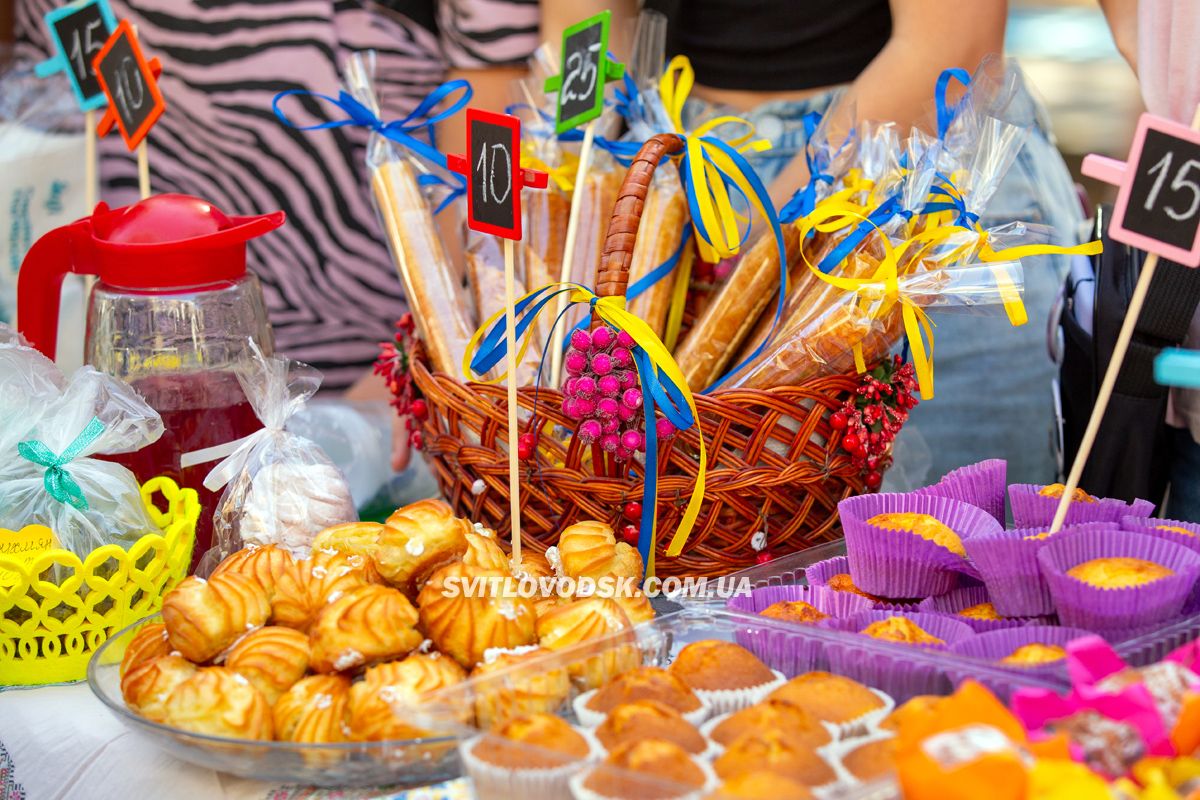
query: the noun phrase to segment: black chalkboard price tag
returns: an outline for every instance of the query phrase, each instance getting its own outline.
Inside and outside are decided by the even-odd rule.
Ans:
[[[1124,162],[1090,155],[1085,159],[1083,172],[1119,186],[1110,227],[1110,238],[1192,267],[1200,266],[1200,132],[1177,122],[1145,113],[1140,118],[1128,159]]]
[[[94,63],[98,80],[109,101],[109,106],[98,126],[98,132],[102,137],[115,125],[130,151],[135,150],[165,110],[165,103],[157,82],[161,69],[157,59],[147,60],[142,51],[135,32],[128,20],[122,20],[96,57]]]
[[[623,65],[608,58],[608,45],[611,23],[611,12],[607,10],[574,25],[564,31],[561,52],[562,74],[547,78],[544,89],[548,92],[557,92],[556,132],[561,134],[600,116],[604,103],[604,86],[606,82],[620,79],[624,73]]]
[[[80,0],[48,11],[43,18],[56,52],[50,59],[38,64],[35,71],[39,77],[46,77],[57,72],[65,72],[81,109],[87,111],[103,107],[107,101],[96,76],[93,60],[116,27],[116,20],[107,0]]]
[[[517,117],[470,108],[466,115],[468,152],[466,156],[448,155],[447,160],[449,170],[465,175],[467,183],[468,225],[471,229],[509,239],[520,240],[522,236],[520,195],[523,187],[546,188],[548,179],[547,173],[520,167],[520,121]]]

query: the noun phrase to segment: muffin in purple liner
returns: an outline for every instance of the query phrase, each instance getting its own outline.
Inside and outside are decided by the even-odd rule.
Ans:
[[[996,610],[1006,617],[1029,617],[1049,614],[1054,611],[1054,603],[1037,560],[1037,552],[1047,543],[1046,526],[997,531],[975,536],[963,544],[982,577]],[[1056,536],[1079,530],[1095,531],[1116,529],[1116,522],[1096,522],[1065,526]]]
[[[1055,486],[1059,487],[1060,495],[1062,487],[1059,483],[1046,486],[1032,484],[1012,484],[1008,489],[1015,527],[1020,528],[1048,526],[1052,523],[1060,497],[1040,494],[1042,490]],[[1075,500],[1069,505],[1064,524],[1077,524],[1091,522],[1108,522],[1119,523],[1125,516],[1144,517],[1153,512],[1154,504],[1139,499],[1129,503],[1114,498],[1099,498],[1087,495],[1088,500]]]
[[[1167,539],[1195,551],[1200,552],[1200,523],[1196,523],[1158,518],[1126,516],[1122,518],[1120,527],[1124,530],[1151,535]]]
[[[1063,625],[1093,630],[1129,629],[1177,618],[1200,576],[1200,554],[1169,540],[1126,531],[1125,530],[1076,531],[1052,537],[1038,552],[1037,558]],[[1119,585],[1131,574],[1140,568],[1142,584]],[[1157,577],[1153,568],[1164,575]],[[1090,571],[1084,574],[1080,567]]]
[[[959,574],[979,575],[966,557],[962,543],[973,536],[1003,529],[996,520],[980,508],[949,498],[908,494],[871,494],[848,498],[839,503],[839,511],[844,531],[850,573],[856,586],[867,593],[886,598],[902,598],[925,597],[944,594],[957,587]],[[868,521],[884,514],[917,514],[931,516],[948,530],[944,545],[909,530],[886,528]]]
[[[984,510],[1003,525],[1005,521],[1005,501],[1007,469],[1006,461],[999,459],[990,459],[949,471],[937,484],[916,491],[915,494],[942,496],[968,503]]]
[[[824,625],[829,628],[860,634],[876,640],[919,647],[923,649],[946,649],[957,642],[975,635],[975,631],[968,625],[946,615],[918,612],[873,610],[862,612],[841,620],[828,620]],[[870,633],[864,632],[871,627],[876,628]],[[928,641],[929,637],[940,641]]]
[[[918,611],[944,615],[966,624],[978,632],[982,632],[1025,625],[1038,618],[1019,618],[1002,616],[995,607],[987,589],[981,585],[956,589],[945,595],[925,599],[918,607]]]
[[[826,586],[835,592],[855,595],[873,602],[875,608],[915,610],[915,606],[921,602],[922,598],[891,598],[879,597],[866,593],[854,584],[850,576],[849,559],[844,556],[837,556],[811,565],[805,569],[805,578],[811,586]]]
[[[825,586],[782,585],[762,587],[752,590],[751,594],[732,597],[726,603],[728,609],[753,614],[761,614],[776,603],[787,602],[803,602],[830,618],[844,618],[865,610],[871,610],[874,606],[871,600],[853,593],[835,591]],[[794,624],[812,624],[777,616],[771,618]]]
[[[1057,670],[1065,665],[1065,645],[1076,638],[1094,635],[1089,630],[1051,625],[1031,625],[1023,627],[994,630],[955,643],[950,649],[957,654],[989,661],[1000,667],[1040,671]],[[1061,653],[1048,652],[1048,648],[1057,648]],[[1059,655],[1059,659],[1049,660],[1051,655]]]

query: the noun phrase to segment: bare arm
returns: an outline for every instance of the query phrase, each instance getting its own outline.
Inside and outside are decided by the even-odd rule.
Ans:
[[[960,66],[972,71],[987,54],[1002,52],[1008,0],[972,0],[969,12],[947,13],[947,4],[941,0],[891,0],[893,28],[890,40],[850,86],[840,102],[842,108],[853,108],[854,120],[894,121],[905,129],[922,118],[937,78],[945,68]],[[806,165],[802,155],[791,163],[771,186],[771,194],[777,205],[786,201],[808,178]]]
[[[1138,27],[1137,22],[1138,0],[1100,0],[1100,5],[1106,18],[1118,50],[1137,74],[1137,45]]]

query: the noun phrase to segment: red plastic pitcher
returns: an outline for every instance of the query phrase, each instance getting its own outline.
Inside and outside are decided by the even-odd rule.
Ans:
[[[273,340],[259,283],[246,269],[246,242],[282,226],[286,217],[282,211],[250,217],[229,216],[201,198],[165,193],[116,210],[99,203],[93,215],[46,234],[34,244],[22,263],[18,278],[18,321],[21,332],[50,359],[55,355],[61,285],[66,273],[98,276],[89,299],[84,353],[86,363],[129,382],[162,416],[166,431],[160,440],[143,450],[115,458],[130,468],[142,482],[161,474],[198,491],[203,507],[192,566],[212,543],[212,515],[219,497],[203,489],[203,479],[212,464],[182,469],[179,458],[185,453],[236,440],[261,427],[236,378],[236,368],[251,357],[251,341],[265,354],[273,353]]]

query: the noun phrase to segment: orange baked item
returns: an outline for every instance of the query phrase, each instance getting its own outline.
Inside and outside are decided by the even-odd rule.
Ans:
[[[790,703],[804,709],[822,721],[840,724],[851,722],[870,712],[879,710],[885,707],[884,701],[864,685],[845,677],[817,671],[803,674],[792,679],[768,696],[768,700],[777,700]]]
[[[670,672],[693,690],[716,691],[745,689],[764,685],[776,680],[777,676],[759,659],[747,649],[735,643],[721,640],[705,640],[691,643],[682,648],[670,666]]]
[[[908,644],[929,645],[944,645],[945,641],[930,634],[910,619],[899,616],[893,616],[871,623],[858,632],[864,635],[883,640]]]
[[[563,706],[570,693],[570,681],[566,668],[548,668],[536,663],[552,653],[544,648],[534,646],[517,652],[489,652],[471,674],[471,678],[483,678],[505,670],[505,679],[492,686],[481,686],[475,690],[475,710],[477,723],[481,728],[490,729],[515,717],[538,713],[553,713]]]
[[[606,718],[593,732],[606,750],[612,750],[623,743],[645,739],[660,739],[675,743],[692,755],[699,755],[706,750],[707,744],[703,736],[673,708],[657,701],[645,699],[619,705],[611,710]]]
[[[600,689],[587,701],[586,706],[591,711],[607,714],[619,705],[645,699],[660,702],[683,714],[697,711],[702,708],[702,701],[681,679],[664,669],[646,666],[625,672]]]
[[[421,626],[439,650],[453,657],[466,669],[471,669],[482,660],[486,651],[493,648],[508,649],[530,645],[536,642],[536,612],[532,601],[513,592],[504,591],[505,583],[512,584],[512,578],[506,573],[456,563],[444,567],[435,573],[421,590],[418,600]]]
[[[215,569],[212,574],[214,576],[229,572],[235,572],[257,583],[267,596],[269,601],[274,598],[276,584],[280,577],[292,564],[294,559],[288,551],[274,545],[246,547],[232,554],[223,560]]]
[[[373,522],[349,522],[327,528],[318,533],[313,542],[312,549],[332,549],[350,555],[358,555],[375,559],[379,550],[379,539],[384,527],[382,524]]]
[[[632,624],[636,626],[653,620],[656,616],[650,601],[640,589],[633,588],[631,593],[620,591],[613,592],[613,598],[621,607]]]
[[[415,598],[421,588],[438,569],[462,559],[468,548],[467,533],[472,531],[470,523],[456,517],[450,507],[440,500],[426,499],[399,509],[389,517],[380,535],[377,562],[379,570],[386,580],[411,598]]]
[[[312,670],[323,673],[348,671],[379,662],[403,657],[421,644],[423,637],[417,630],[418,613],[402,593],[389,587],[371,584],[351,589],[323,607],[318,614],[310,632]]]
[[[169,643],[165,626],[160,622],[143,626],[127,645],[119,670],[119,674],[122,678],[133,669],[160,657],[169,655],[172,649]]]
[[[563,574],[575,578],[588,577],[595,579],[607,576],[631,578],[637,582],[643,576],[643,566],[641,557],[637,550],[625,542],[617,542],[613,529],[605,523],[597,521],[584,521],[570,526],[561,533],[557,547]]]
[[[273,705],[281,695],[307,673],[311,656],[308,636],[296,630],[280,626],[267,626],[250,633],[237,642],[226,657],[225,666],[244,677]]]
[[[272,623],[308,632],[318,612],[326,603],[359,586],[383,583],[370,558],[357,554],[348,554],[326,547],[314,548],[309,558],[297,560],[281,575],[276,584],[276,593],[272,603]]]
[[[881,598],[867,593],[858,588],[853,582],[851,576],[847,573],[841,573],[831,576],[826,584],[831,590],[835,591],[852,593],[864,597],[873,601],[879,601]]]
[[[1089,560],[1067,570],[1066,575],[1089,585],[1105,589],[1139,587],[1173,575],[1174,571],[1164,566],[1143,559],[1124,557],[1109,557]]]
[[[139,715],[160,723],[165,718],[165,703],[174,688],[194,675],[197,670],[195,665],[178,655],[167,655],[134,666],[121,677],[120,685],[126,704]]]
[[[1172,532],[1191,537],[1195,537],[1197,533],[1181,526],[1169,525],[1156,525],[1154,530],[1159,530],[1167,532]]]
[[[746,772],[766,771],[809,786],[821,786],[835,781],[837,776],[833,769],[813,748],[792,739],[782,732],[770,730],[744,736],[733,742],[713,763],[717,775],[725,780]]]
[[[1044,486],[1038,490],[1038,495],[1053,498],[1062,498],[1066,488],[1065,485],[1056,483]],[[1097,498],[1089,494],[1081,488],[1075,488],[1072,498],[1072,502],[1085,503],[1093,503],[1097,502]]]
[[[508,556],[494,539],[477,532],[473,531],[465,534],[467,548],[462,557],[462,563],[488,570],[492,570],[512,574]]]
[[[1018,647],[1011,653],[1000,660],[998,663],[1022,666],[1030,666],[1055,662],[1066,658],[1067,652],[1062,646],[1037,643],[1030,643]]]
[[[707,800],[810,800],[814,797],[807,787],[781,775],[763,771],[758,772],[744,772],[725,781],[719,789],[707,796]]]
[[[200,669],[176,686],[164,702],[162,723],[196,733],[241,739],[270,740],[273,735],[271,709],[266,700],[244,677],[223,667],[210,667]]]
[[[1002,619],[992,602],[984,602],[963,609],[957,612],[957,616],[973,619],[994,621]]]
[[[314,675],[301,680],[289,688],[274,705],[272,715],[276,738],[282,741],[305,743],[331,743],[348,741],[350,737],[348,710],[350,679],[340,675]]]
[[[900,731],[912,720],[923,720],[936,713],[937,705],[944,701],[943,697],[931,695],[918,695],[905,702],[884,718],[878,726],[882,729],[892,731]]]
[[[249,631],[265,624],[270,614],[270,604],[265,592],[257,582],[242,575],[233,572],[214,576],[208,581],[192,576],[186,578],[164,598],[162,612],[171,647],[189,660],[198,663],[206,662],[216,657]]]
[[[759,612],[760,616],[792,622],[811,624],[830,618],[830,615],[825,614],[809,603],[798,601],[782,601],[776,602]]]
[[[895,739],[888,738],[862,744],[842,756],[842,765],[852,775],[860,781],[867,782],[891,774],[895,769],[894,755],[895,751]]]
[[[703,788],[708,780],[707,774],[687,752],[672,742],[654,739],[643,739],[622,744],[610,751],[602,764],[591,771],[583,781],[584,788],[608,798],[639,798],[643,800],[660,800]]]
[[[613,645],[580,663],[575,661],[568,668],[571,678],[581,683],[585,690],[603,685],[614,676],[635,668],[641,663],[641,651],[637,646],[630,621],[618,603],[610,599],[593,597],[574,601],[550,610],[537,619],[537,633],[540,646],[550,650],[560,650],[589,640],[623,632],[629,641],[628,645]]]
[[[419,738],[428,735],[428,731],[416,726],[410,716],[403,710],[427,704],[430,694],[465,681],[466,674],[454,660],[439,653],[413,654],[402,660],[377,665],[366,670],[362,679],[351,686],[349,706],[350,725],[354,739],[364,741],[397,740]],[[465,722],[465,717],[460,717],[458,721]]]
[[[547,769],[586,759],[590,753],[588,742],[581,734],[559,717],[549,714],[533,714],[512,719],[493,729],[475,745],[471,752],[472,756],[488,764],[513,769]]]
[[[957,555],[965,557],[966,553],[960,537],[950,528],[932,515],[915,512],[891,512],[876,515],[867,520],[868,524],[889,530],[907,531],[946,548]]]
[[[709,731],[710,739],[726,747],[744,736],[767,730],[780,731],[792,740],[814,748],[828,744],[832,738],[828,730],[815,715],[799,706],[778,699],[765,701],[729,715]]]

